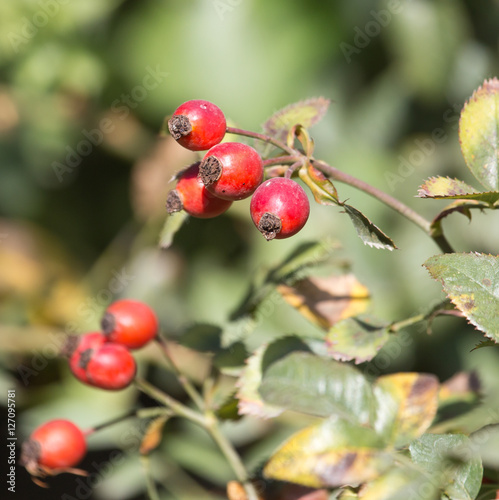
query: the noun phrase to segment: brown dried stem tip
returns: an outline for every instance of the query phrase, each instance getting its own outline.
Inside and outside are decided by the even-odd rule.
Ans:
[[[74,353],[78,346],[80,342],[80,336],[76,335],[68,335],[68,336],[65,341],[61,348],[60,353],[60,355],[69,358]]]
[[[222,173],[222,167],[221,163],[217,157],[213,156],[209,156],[201,162],[199,169],[199,175],[205,186],[209,186],[215,182],[221,177]]]
[[[188,117],[184,115],[175,115],[168,120],[168,128],[170,133],[175,140],[177,140],[184,136],[188,135],[192,131],[192,127],[190,121]]]
[[[280,232],[282,228],[282,224],[280,218],[273,214],[266,211],[262,216],[258,224],[258,229],[263,235],[267,241],[274,239]]]
[[[166,205],[167,211],[170,214],[181,211],[183,209],[183,205],[179,195],[178,194],[176,190],[173,190],[168,193]]]

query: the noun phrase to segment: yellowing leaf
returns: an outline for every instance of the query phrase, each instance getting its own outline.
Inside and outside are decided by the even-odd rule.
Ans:
[[[140,447],[140,455],[146,455],[158,447],[161,441],[163,428],[169,418],[169,415],[165,415],[154,419],[149,423],[142,440]]]
[[[392,464],[392,455],[384,451],[384,442],[372,429],[358,425],[337,417],[333,417],[325,421],[302,430],[291,436],[288,440],[270,459],[264,469],[264,475],[269,478],[293,482],[315,488],[349,485],[355,486],[376,478]]]
[[[484,82],[482,86],[474,92],[462,111],[459,124],[459,137],[464,158],[468,167],[476,178],[488,189],[497,191],[499,187],[499,81],[496,77]]]
[[[378,403],[376,419],[374,426],[376,430],[397,447],[401,447],[406,445],[423,434],[430,426],[437,412],[439,385],[437,378],[431,374],[411,373],[397,373],[379,377],[374,387],[374,393]]]
[[[424,182],[422,186],[419,189],[418,196],[424,198],[459,198],[464,195],[469,195],[477,192],[475,189],[459,179],[452,179],[448,177],[432,177]]]
[[[369,304],[370,295],[368,289],[358,281],[352,273],[330,276],[326,278],[312,277],[298,281],[291,286],[283,285],[278,286],[279,291],[287,302],[313,323],[327,330],[337,322],[349,317],[356,316],[365,312]]]

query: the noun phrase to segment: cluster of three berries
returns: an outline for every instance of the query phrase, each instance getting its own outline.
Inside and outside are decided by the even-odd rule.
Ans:
[[[70,336],[63,351],[68,356],[70,369],[77,379],[86,384],[95,387],[108,390],[120,390],[130,385],[136,375],[136,362],[130,350],[141,348],[155,338],[158,332],[158,320],[153,310],[146,304],[142,302],[128,299],[122,299],[111,304],[106,310],[101,321],[102,331],[93,332],[78,336]]]
[[[264,168],[262,159],[255,149],[245,144],[236,142],[221,142],[226,132],[226,120],[222,111],[215,105],[205,100],[190,100],[178,107],[168,122],[169,131],[176,141],[185,148],[195,151],[208,150],[202,160],[192,165],[178,175],[176,188],[169,193],[167,200],[167,209],[170,214],[182,210],[195,217],[208,218],[217,216],[225,212],[234,201],[241,200],[252,196],[250,210],[253,222],[267,240],[287,238],[297,233],[307,221],[309,213],[309,202],[304,190],[293,180],[285,178],[273,178],[263,182]]]

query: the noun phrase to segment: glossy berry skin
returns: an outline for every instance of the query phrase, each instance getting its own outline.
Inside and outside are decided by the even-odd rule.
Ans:
[[[277,177],[268,180],[261,184],[253,195],[250,205],[251,216],[254,223],[267,240],[275,239],[283,239],[292,236],[302,229],[309,217],[310,207],[306,193],[298,183],[288,178]]]
[[[136,373],[136,363],[134,358],[126,347],[120,344],[106,343],[99,348],[93,351],[86,366],[86,375],[89,385],[107,390],[118,390],[123,389],[130,385],[134,378]]]
[[[222,199],[235,201],[250,197],[262,181],[264,172],[262,159],[255,149],[245,144],[234,142],[227,142],[216,145],[206,153],[199,168],[202,181],[212,194]]]
[[[84,433],[74,424],[67,420],[60,419],[50,421],[40,426],[34,430],[30,437],[23,445],[21,460],[27,467],[33,469],[41,466],[50,469],[60,469],[73,467],[79,463],[86,453],[87,447]]]
[[[210,102],[203,100],[191,100],[184,103],[177,108],[168,122],[168,126],[170,133],[179,144],[188,149],[194,151],[208,150],[215,145],[221,142],[226,132],[226,120],[224,114],[217,106]]]
[[[102,330],[108,341],[120,344],[130,349],[137,349],[142,347],[155,338],[159,330],[159,323],[155,312],[145,303],[137,300],[129,299],[122,299],[116,301],[109,305],[105,312],[101,321]]]
[[[100,332],[92,332],[80,336],[76,336],[68,338],[67,346],[69,357],[69,366],[71,371],[77,379],[85,383],[89,383],[86,373],[86,368],[89,358],[93,351],[101,347],[107,340],[106,336]]]
[[[225,212],[231,206],[232,202],[228,200],[224,200],[215,196],[209,192],[199,176],[199,166],[200,162],[196,162],[179,175],[177,184],[175,189],[168,194],[167,203],[167,210],[170,214],[182,210],[194,217],[203,219],[215,217]]]

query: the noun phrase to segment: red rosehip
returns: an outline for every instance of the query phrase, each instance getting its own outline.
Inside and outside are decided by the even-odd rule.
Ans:
[[[220,198],[234,201],[249,197],[263,180],[263,161],[256,150],[245,144],[234,142],[217,144],[206,153],[199,168],[200,176],[204,184],[211,193]]]
[[[130,349],[137,349],[145,345],[157,336],[159,328],[159,323],[155,312],[146,304],[140,301],[129,299],[122,299],[116,301],[109,305],[105,312],[101,321],[101,326],[104,334],[110,342],[121,344]]]
[[[102,346],[107,340],[106,336],[100,332],[94,332],[79,336],[70,336],[63,348],[63,353],[69,357],[69,366],[72,373],[81,381],[88,384],[88,379],[86,373],[86,368],[90,356],[94,350]]]
[[[291,179],[279,177],[267,180],[257,188],[251,200],[250,209],[252,219],[255,225],[267,240],[287,238],[294,235],[303,228],[309,216],[310,206],[306,193],[300,185]]]
[[[74,424],[67,420],[60,419],[50,421],[42,425],[35,429],[28,440],[23,443],[21,457],[21,462],[32,475],[40,475],[40,469],[65,469],[73,467],[81,461],[85,454],[87,449],[85,437],[84,433]]]
[[[175,189],[168,194],[166,206],[169,214],[183,210],[193,217],[202,218],[210,218],[215,217],[223,213],[231,206],[232,202],[228,200],[224,200],[215,196],[209,192],[199,176],[199,161],[185,170],[180,175]]]
[[[136,363],[134,358],[126,347],[120,344],[106,343],[99,348],[92,351],[85,369],[88,384],[102,389],[111,390],[120,390],[130,385],[134,378],[136,373]]]
[[[204,100],[191,100],[184,103],[177,108],[168,122],[168,126],[170,133],[179,144],[188,149],[194,151],[208,150],[215,145],[221,142],[226,132],[226,120],[224,114],[216,105]]]

